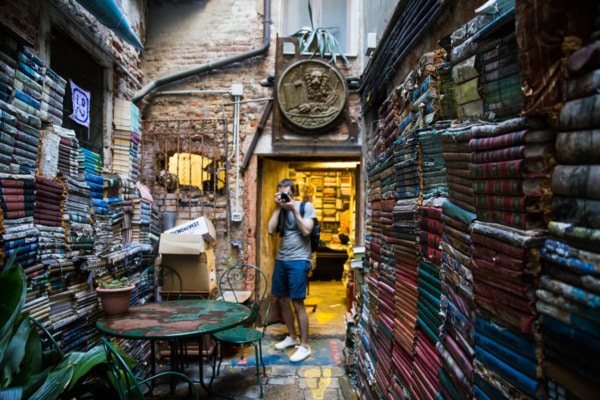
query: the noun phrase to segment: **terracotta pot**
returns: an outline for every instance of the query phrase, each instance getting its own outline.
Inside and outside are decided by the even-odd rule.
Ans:
[[[98,287],[96,290],[97,294],[100,298],[103,310],[107,318],[113,318],[125,315],[127,314],[130,306],[132,290],[136,286],[132,284],[125,288],[111,289]]]

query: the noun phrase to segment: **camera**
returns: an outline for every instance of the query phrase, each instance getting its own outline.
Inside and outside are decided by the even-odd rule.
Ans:
[[[282,192],[280,195],[280,200],[285,203],[290,202],[291,198],[289,193],[287,192]]]

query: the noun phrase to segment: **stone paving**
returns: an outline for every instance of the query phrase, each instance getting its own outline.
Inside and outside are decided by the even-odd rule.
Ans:
[[[264,388],[264,399],[269,400],[355,400],[356,396],[354,394],[343,365],[305,365],[301,362],[296,364],[266,365],[266,377],[262,376]],[[201,389],[201,399],[211,399],[224,398],[216,394],[224,395],[236,400],[245,400],[260,399],[260,389],[256,379],[256,370],[254,366],[232,366],[233,357],[223,361],[220,374],[215,380],[211,388],[215,394],[208,397]],[[163,399],[171,398],[168,392],[168,385],[162,385],[155,390],[155,398]],[[187,368],[186,373],[193,379],[198,379],[198,367],[191,363]],[[179,386],[175,398],[180,399],[188,398],[187,389]],[[210,367],[205,365],[205,376],[210,376]],[[331,341],[331,338],[317,339],[313,341]]]
[[[325,366],[268,366],[264,387],[264,399],[273,400],[338,400],[345,399],[341,389],[340,380],[346,377],[345,371],[342,367],[336,366],[329,367]],[[213,386],[214,390],[232,397],[237,400],[260,399],[260,391],[256,382],[255,369],[251,367],[233,367],[221,372],[221,378]]]
[[[356,395],[345,370],[343,351],[346,336],[344,318],[346,308],[345,301],[346,292],[343,283],[333,281],[329,282],[315,281],[310,284],[310,292],[305,304],[313,304],[317,306],[309,314],[309,342],[313,351],[313,355],[301,363],[290,363],[287,357],[294,352],[293,348],[282,351],[275,350],[273,345],[285,337],[287,330],[284,324],[278,323],[268,326],[267,335],[263,341],[263,358],[266,364],[266,377],[263,377],[264,387],[264,399],[271,400],[356,400]],[[244,350],[244,359],[237,353],[225,358],[221,367],[221,374],[215,379],[212,388],[237,400],[245,400],[260,399],[260,390],[255,377],[254,357],[249,347]],[[193,361],[185,371],[193,379],[198,380],[198,367]],[[178,391],[178,399],[188,398],[186,389]],[[200,398],[210,400],[220,398],[216,396],[207,397],[203,391]],[[168,392],[154,397],[159,398],[169,398]],[[206,367],[204,376],[210,376],[210,368]],[[161,385],[161,390],[168,389],[168,385]]]

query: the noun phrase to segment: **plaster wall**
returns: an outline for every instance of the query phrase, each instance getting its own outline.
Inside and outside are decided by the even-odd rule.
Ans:
[[[399,2],[398,0],[371,0],[373,1],[363,2],[362,8],[363,6],[362,20],[365,33],[364,36],[364,44],[362,49],[367,49],[367,34],[370,32],[375,33],[377,42],[381,40],[385,32],[387,26],[390,22],[396,7]]]

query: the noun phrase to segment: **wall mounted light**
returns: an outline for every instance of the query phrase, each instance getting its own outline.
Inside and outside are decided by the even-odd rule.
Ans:
[[[374,32],[369,32],[367,35],[367,44],[366,55],[370,57],[376,48],[377,44],[376,33]]]

